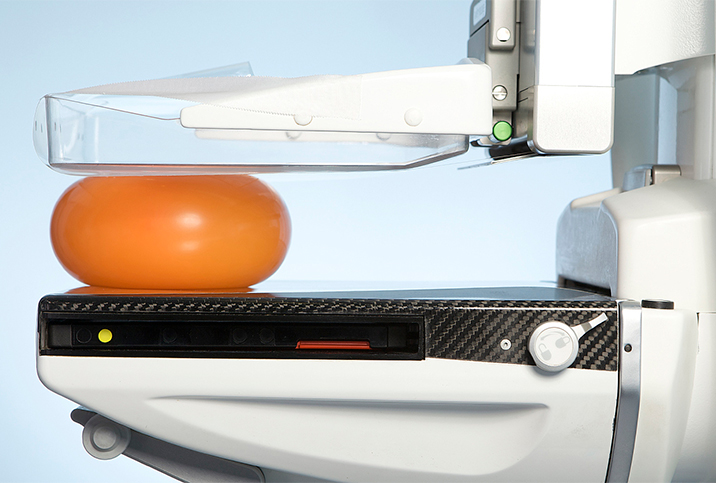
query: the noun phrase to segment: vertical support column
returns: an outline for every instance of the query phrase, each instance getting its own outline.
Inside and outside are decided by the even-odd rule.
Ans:
[[[629,477],[629,482],[643,482],[672,481],[681,453],[692,396],[698,342],[697,321],[695,312],[687,310],[675,310],[651,308],[642,308],[642,337],[641,394],[634,452]]]
[[[619,368],[619,389],[612,447],[606,481],[608,483],[627,482],[631,467],[638,422],[641,384],[641,334],[642,326],[640,305],[636,302],[626,301],[619,304],[620,343]]]

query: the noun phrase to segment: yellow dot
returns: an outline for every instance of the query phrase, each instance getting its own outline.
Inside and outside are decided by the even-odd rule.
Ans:
[[[113,336],[112,332],[108,329],[103,329],[99,332],[98,337],[99,341],[103,343],[107,343],[111,341]]]

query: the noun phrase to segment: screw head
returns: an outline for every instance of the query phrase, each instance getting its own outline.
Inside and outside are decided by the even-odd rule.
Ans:
[[[407,124],[412,127],[416,127],[422,122],[423,118],[423,114],[419,109],[415,108],[411,108],[406,111],[404,115],[404,119]]]
[[[500,346],[502,350],[509,350],[511,347],[511,341],[508,339],[504,339],[500,342]]]
[[[497,86],[494,86],[492,91],[492,95],[494,99],[500,101],[504,100],[507,96],[508,92],[506,88],[504,86],[500,85],[495,85]]]
[[[294,115],[294,120],[297,125],[304,126],[310,124],[313,118],[310,114],[304,112],[300,112],[295,114]]]

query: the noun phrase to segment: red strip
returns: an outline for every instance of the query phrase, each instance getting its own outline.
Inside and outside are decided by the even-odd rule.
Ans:
[[[297,344],[296,349],[312,349],[335,350],[367,350],[371,349],[369,341],[299,341]]]

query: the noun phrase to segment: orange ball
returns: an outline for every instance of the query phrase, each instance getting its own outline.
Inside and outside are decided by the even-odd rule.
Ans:
[[[72,276],[89,285],[122,288],[192,290],[247,287],[265,280],[278,269],[286,254],[290,238],[290,219],[286,208],[280,197],[268,186],[256,178],[245,175],[226,176],[87,177],[72,185],[61,197],[54,210],[51,226],[51,239],[55,253],[61,264]]]

